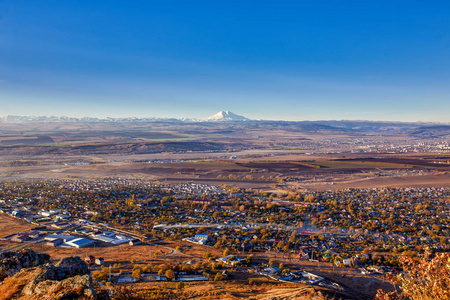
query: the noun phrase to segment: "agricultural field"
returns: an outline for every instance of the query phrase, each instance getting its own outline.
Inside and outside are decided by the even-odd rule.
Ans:
[[[192,182],[260,189],[273,189],[280,185],[318,189],[331,189],[351,187],[353,183],[355,187],[406,186],[410,185],[414,186],[441,185],[446,186],[450,183],[447,175],[450,170],[450,165],[446,163],[436,163],[436,158],[431,159],[427,156],[410,158],[399,158],[398,156],[386,155],[372,159],[360,158],[340,159],[335,156],[325,155],[316,155],[314,160],[295,159],[295,155],[291,154],[286,157],[290,160],[282,160],[282,156],[262,158],[239,157],[235,159],[218,159],[206,156],[196,159],[171,158],[170,154],[165,154],[159,159],[146,160],[141,157],[139,160],[111,161],[100,156],[87,158],[83,155],[77,163],[76,157],[62,162],[54,158],[50,160],[6,161],[0,162],[3,166],[0,172],[0,176],[11,179],[24,178],[90,179],[119,176],[120,177],[161,181],[162,182]],[[298,158],[305,158],[300,154]]]

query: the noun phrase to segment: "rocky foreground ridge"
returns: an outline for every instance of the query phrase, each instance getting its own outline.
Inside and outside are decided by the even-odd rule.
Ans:
[[[0,281],[3,281],[6,277],[13,276],[23,268],[35,267],[49,262],[50,256],[47,254],[39,254],[30,249],[22,249],[17,251],[10,251],[4,252],[0,254]]]
[[[0,255],[0,272],[2,281],[0,284],[0,300],[13,299],[50,299],[54,300],[73,299],[98,299],[97,294],[93,286],[92,278],[89,273],[88,267],[85,262],[78,257],[67,257],[53,264],[49,262],[49,256],[46,254],[38,254],[30,249],[24,249],[12,252],[5,252]],[[104,294],[100,298],[104,299]]]

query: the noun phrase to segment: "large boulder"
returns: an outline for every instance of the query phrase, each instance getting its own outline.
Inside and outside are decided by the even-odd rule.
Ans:
[[[99,299],[94,288],[92,278],[89,273],[88,267],[85,262],[78,257],[67,257],[57,262],[53,265],[47,260],[41,260],[49,257],[45,256],[40,257],[36,253],[24,251],[15,255],[10,253],[3,255],[3,259],[7,261],[3,265],[4,271],[11,274],[21,269],[18,273],[5,279],[3,284],[0,284],[0,299],[22,299],[33,300],[50,299],[54,300],[85,299]],[[102,299],[109,299],[108,295],[103,292],[100,295]],[[47,261],[46,265],[41,263]]]
[[[66,276],[69,277],[77,275],[84,275],[89,273],[89,270],[87,265],[80,257],[76,256],[77,257],[68,257],[64,258],[56,263],[55,266],[60,269],[66,272]]]
[[[40,296],[57,300],[70,299],[96,299],[96,293],[93,287],[92,278],[87,274],[85,275],[78,275],[64,279],[60,281],[54,280],[37,281],[31,280],[25,287],[22,292],[23,295],[32,296]]]
[[[4,280],[7,276],[12,276],[18,272],[23,268],[27,268],[34,267],[41,265],[49,261],[50,256],[47,254],[38,254],[31,249],[25,248],[20,250],[12,251],[7,251],[0,254],[0,281]]]
[[[92,284],[92,279],[89,273],[88,267],[85,262],[78,257],[68,257],[58,261],[55,265],[49,264],[39,267],[34,270],[31,278],[24,288],[22,292],[25,295],[35,295],[50,296],[54,299],[77,299],[83,296],[89,299],[96,299],[96,294]]]
[[[78,275],[84,275],[89,273],[88,267],[86,263],[77,256],[75,257],[67,257],[57,262],[53,265],[51,264],[47,264],[37,269],[35,273],[34,279],[36,282],[48,280],[53,280],[60,281],[64,279]]]
[[[47,265],[42,266],[34,271],[34,274],[33,279],[37,282],[49,280],[55,280],[59,281],[64,279],[67,278],[67,274],[65,270],[63,269],[58,268],[50,264],[45,264]]]

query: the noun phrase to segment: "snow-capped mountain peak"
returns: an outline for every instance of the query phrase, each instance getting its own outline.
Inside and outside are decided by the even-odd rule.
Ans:
[[[235,114],[230,111],[221,111],[216,114],[206,119],[206,121],[243,121],[250,120],[242,116],[238,115]]]

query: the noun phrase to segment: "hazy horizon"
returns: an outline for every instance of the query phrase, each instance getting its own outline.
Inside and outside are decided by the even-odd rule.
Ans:
[[[185,117],[170,117],[148,116],[139,117],[135,116],[129,116],[113,117],[109,116],[105,117],[85,116],[49,115],[0,115],[0,118],[4,119],[8,117],[31,118],[57,118],[64,119],[64,118],[81,120],[82,119],[96,119],[100,120],[117,119],[166,119],[168,120],[173,119],[182,120],[184,119],[189,120],[208,121],[207,119],[213,115],[208,116],[207,118]],[[357,122],[390,123],[413,123],[436,124],[440,124],[449,125],[450,122],[430,121],[410,121],[388,120],[355,119],[301,119],[297,120],[277,119],[263,119],[259,118],[255,119],[247,118],[247,120],[237,122],[256,121],[263,121],[286,122]],[[242,115],[238,114],[236,115],[246,117]],[[213,120],[209,122],[217,122]]]
[[[305,120],[356,120],[418,122],[449,122],[450,108],[450,54],[448,50],[450,35],[449,3],[425,3],[421,1],[349,1],[344,3],[333,1],[244,1],[162,1],[138,2],[120,1],[105,4],[88,1],[47,1],[43,3],[27,0],[8,0],[0,2],[0,115],[47,115],[102,118],[114,117],[206,118],[221,110],[226,109],[252,119],[300,121]]]

